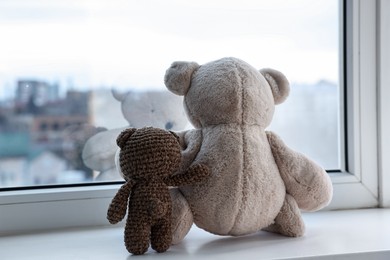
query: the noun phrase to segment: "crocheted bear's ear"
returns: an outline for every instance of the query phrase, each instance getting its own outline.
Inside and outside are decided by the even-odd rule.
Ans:
[[[122,150],[126,143],[126,142],[137,129],[135,128],[128,128],[124,130],[118,135],[118,136],[116,140],[117,145],[118,145]]]
[[[191,84],[191,79],[192,75],[199,67],[198,63],[193,62],[175,61],[171,66],[166,72],[164,79],[164,82],[167,88],[172,92],[178,95],[182,96],[186,94]]]
[[[260,72],[265,78],[269,84],[271,88],[273,94],[275,105],[280,104],[285,101],[289,94],[290,88],[289,83],[287,79],[284,74],[279,71],[273,69],[267,68],[263,69],[261,69]]]

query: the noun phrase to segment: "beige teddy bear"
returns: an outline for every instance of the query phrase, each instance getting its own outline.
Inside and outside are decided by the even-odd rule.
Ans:
[[[185,170],[190,164],[199,163],[208,165],[212,173],[206,182],[180,187],[179,191],[171,190],[174,210],[173,219],[174,230],[173,243],[179,243],[187,233],[193,222],[199,227],[214,234],[238,236],[265,230],[293,237],[304,235],[305,229],[300,210],[311,211],[319,210],[327,205],[332,197],[332,186],[329,176],[321,167],[305,156],[288,148],[276,134],[265,130],[272,120],[276,104],[282,103],[289,95],[289,82],[281,72],[271,69],[257,70],[245,62],[235,58],[224,58],[201,66],[194,62],[174,62],[165,74],[165,83],[168,89],[178,95],[184,96],[184,107],[188,117],[195,129],[180,133],[183,159],[181,169]]]

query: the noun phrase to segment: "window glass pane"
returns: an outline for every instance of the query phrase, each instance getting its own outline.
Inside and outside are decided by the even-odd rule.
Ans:
[[[182,99],[166,91],[163,81],[165,71],[174,60],[196,61],[200,64],[227,56],[233,56],[244,60],[257,68],[270,67],[282,71],[291,82],[291,93],[286,102],[278,106],[270,129],[278,133],[293,148],[307,154],[328,169],[339,168],[339,59],[339,4],[337,0],[253,1],[174,1],[86,0],[82,1],[56,0],[14,1],[0,1],[0,30],[2,37],[0,55],[0,187],[7,187],[114,180],[120,179],[114,168],[115,138],[122,127],[152,125],[173,130],[191,129],[182,108]],[[87,142],[88,152],[83,151]]]

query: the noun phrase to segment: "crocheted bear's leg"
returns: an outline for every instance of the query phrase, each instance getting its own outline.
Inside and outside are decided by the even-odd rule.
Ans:
[[[263,229],[265,231],[276,233],[291,237],[299,237],[303,235],[305,231],[305,227],[300,211],[296,202],[292,196],[286,193],[286,197],[283,205],[273,224]]]
[[[193,223],[193,215],[191,211],[188,203],[180,191],[176,188],[171,188],[170,193],[172,201],[172,244],[177,244],[182,241],[189,231]]]
[[[127,221],[125,228],[124,236],[126,249],[131,253],[136,255],[140,255],[145,253],[148,249],[149,245],[150,233],[150,224],[148,223],[143,223],[141,218],[137,221],[138,220],[132,219]]]
[[[172,241],[171,224],[171,219],[166,219],[171,216],[167,214],[167,217],[159,220],[156,224],[152,226],[151,231],[151,247],[159,253],[164,252],[170,247]]]

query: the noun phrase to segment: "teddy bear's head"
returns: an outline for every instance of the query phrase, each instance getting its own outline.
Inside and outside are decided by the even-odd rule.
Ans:
[[[282,103],[287,97],[289,93],[289,84],[287,79],[281,72],[271,69],[263,69],[259,71],[247,63],[236,58],[224,58],[200,66],[194,62],[174,62],[166,72],[165,77],[165,84],[169,90],[178,95],[184,96],[184,106],[190,121],[197,128],[199,128],[221,124],[241,124],[258,125],[266,128],[271,122],[276,104]]]
[[[128,122],[131,127],[140,128],[144,126],[152,126],[168,130],[172,130],[176,131],[185,129],[187,127],[188,121],[184,112],[182,109],[182,98],[166,91],[148,90],[150,91],[134,91],[120,92],[114,89],[112,91],[113,97],[121,103],[122,114]]]
[[[129,128],[121,132],[117,138],[117,144],[120,148],[119,160],[122,173],[124,178],[127,180],[131,179],[136,180],[141,178],[144,179],[149,179],[155,177],[165,177],[170,175],[179,167],[181,159],[181,148],[179,142],[179,138],[175,133],[158,128],[148,127],[139,129],[133,128]]]

